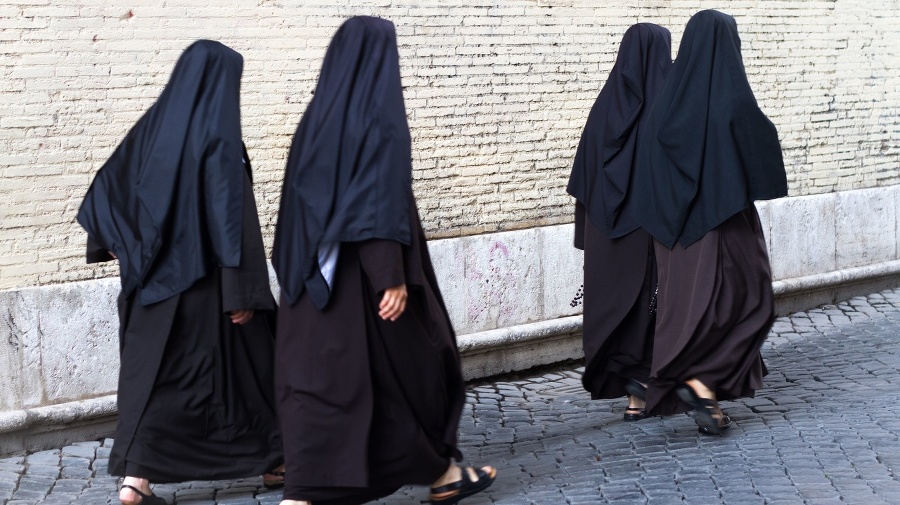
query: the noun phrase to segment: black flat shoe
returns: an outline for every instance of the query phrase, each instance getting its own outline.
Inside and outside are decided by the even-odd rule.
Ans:
[[[646,401],[647,386],[636,380],[631,378],[630,378],[625,381],[624,388],[627,394],[638,398],[643,401]]]
[[[647,411],[643,408],[635,407],[627,407],[623,416],[623,422],[633,422],[642,420],[648,417]]]
[[[721,413],[721,420],[725,421],[725,414],[718,408],[718,403],[714,400],[700,397],[688,384],[682,384],[676,388],[676,393],[680,399],[689,405],[693,408],[693,418],[700,428],[703,429],[705,434],[714,435],[720,435],[727,426],[720,425],[720,418],[715,417],[717,413]]]
[[[141,497],[141,500],[135,505],[168,505],[165,500],[153,494],[145,494],[137,488],[133,486],[125,484],[122,484],[121,488],[127,488],[131,490]]]
[[[455,482],[442,486],[431,488],[430,492],[429,501],[431,504],[454,505],[464,498],[478,493],[484,490],[494,482],[497,474],[496,468],[491,468],[490,473],[486,472],[482,469],[475,470],[477,476],[477,480],[473,482],[470,478],[469,473],[469,467],[461,468],[461,479]],[[448,493],[452,492],[452,494],[439,498],[435,498],[434,495]]]
[[[731,419],[728,415],[723,412],[722,415],[723,416],[719,423],[720,432],[719,435],[726,430],[731,427],[732,423]],[[698,430],[700,434],[712,436],[716,436],[717,434],[711,432],[704,427],[699,425]]]

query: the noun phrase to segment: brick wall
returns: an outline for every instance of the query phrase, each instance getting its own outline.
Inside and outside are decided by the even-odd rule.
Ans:
[[[114,266],[83,266],[84,235],[73,219],[90,179],[131,126],[159,95],[180,52],[195,38],[215,38],[241,52],[245,59],[242,93],[243,132],[255,169],[256,193],[267,243],[271,242],[284,164],[293,131],[310,97],[327,43],[342,20],[357,13],[387,17],[397,24],[407,107],[413,136],[415,187],[426,230],[431,238],[467,235],[570,221],[571,199],[564,193],[570,164],[586,115],[613,62],[621,34],[635,21],[658,22],[672,31],[675,51],[688,16],[702,8],[719,8],[736,16],[743,41],[745,64],[761,106],[778,126],[789,172],[790,193],[794,196],[900,183],[900,35],[900,3],[886,0],[694,1],[504,0],[335,1],[273,0],[140,0],[113,2],[94,0],[0,0],[0,289],[58,283],[117,274]]]

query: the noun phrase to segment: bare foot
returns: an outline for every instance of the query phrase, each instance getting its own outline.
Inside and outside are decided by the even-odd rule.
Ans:
[[[120,490],[119,498],[123,505],[137,505],[141,503],[143,499],[140,495],[133,490],[125,486],[131,486],[137,489],[146,495],[151,495],[152,493],[149,486],[149,481],[146,479],[126,476],[123,481],[123,486]]]
[[[284,500],[280,502],[280,505],[311,505],[311,502],[307,501],[288,500]]]

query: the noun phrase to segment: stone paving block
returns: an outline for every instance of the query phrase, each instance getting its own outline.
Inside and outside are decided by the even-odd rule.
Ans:
[[[26,463],[30,465],[50,464],[53,465],[58,464],[60,460],[60,450],[52,450],[50,451],[43,451],[30,454],[26,458]]]
[[[99,442],[90,442],[92,443],[80,444],[76,444],[65,447],[61,450],[61,455],[64,457],[73,457],[91,459],[95,457],[96,450],[99,446]]]

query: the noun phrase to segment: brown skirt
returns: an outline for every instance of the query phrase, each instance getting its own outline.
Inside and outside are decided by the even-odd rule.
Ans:
[[[752,205],[706,234],[700,240],[686,248],[677,243],[671,250],[655,241],[659,288],[654,349],[647,400],[647,411],[653,415],[668,415],[689,410],[689,406],[680,401],[674,393],[674,388],[688,379],[696,378],[715,392],[719,401],[751,396],[762,384],[762,377],[767,373],[760,354],[760,349],[774,320],[774,299],[769,261],[757,210]]]
[[[372,279],[402,263],[400,244],[395,244],[396,260],[383,240],[381,244],[342,244],[331,298],[326,309],[318,310],[305,292],[292,307],[283,298],[279,313],[276,366],[276,391],[284,434],[286,473],[283,498],[332,505],[360,504],[391,494],[403,485],[430,484],[446,471],[452,458],[462,457],[455,447],[458,422],[465,396],[454,337],[443,309],[430,286],[408,283],[407,310],[394,322],[383,321],[376,315],[381,290],[374,287]]]

